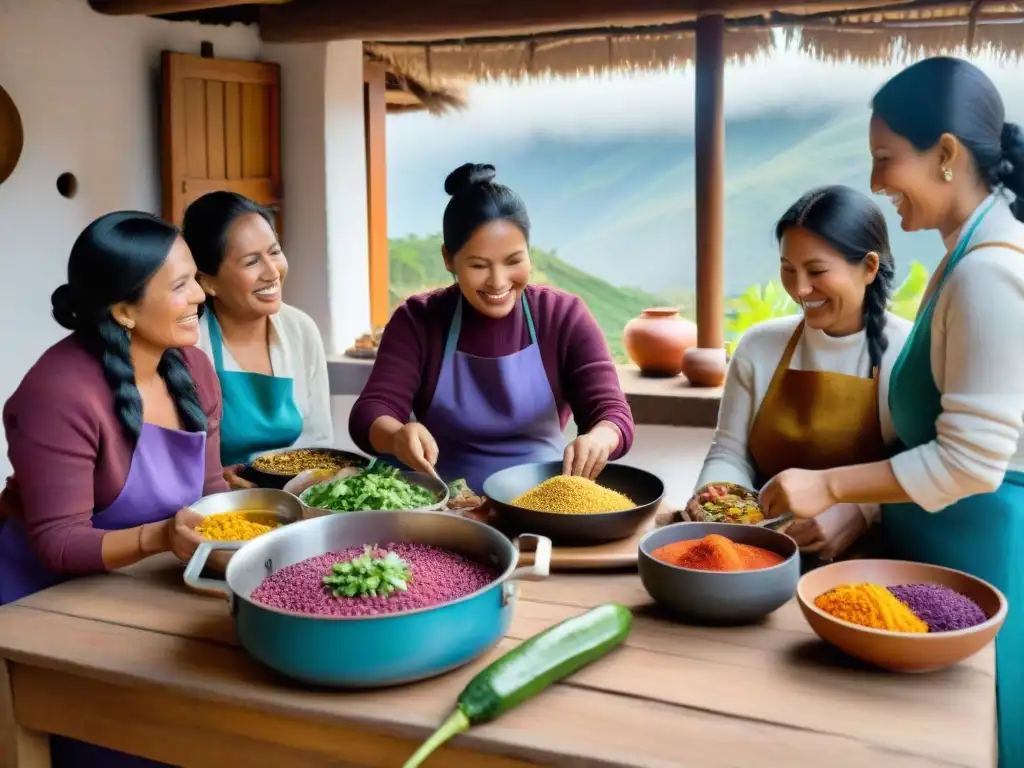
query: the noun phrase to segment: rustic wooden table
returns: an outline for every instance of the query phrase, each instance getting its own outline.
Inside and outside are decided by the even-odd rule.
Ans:
[[[0,611],[0,765],[25,768],[49,767],[46,733],[62,734],[183,766],[362,766],[396,768],[450,711],[456,696],[473,673],[502,651],[548,626],[603,601],[615,600],[635,609],[635,626],[625,646],[498,720],[453,741],[427,762],[427,767],[509,768],[526,765],[739,767],[766,766],[992,766],[994,762],[994,653],[990,648],[952,670],[918,677],[883,674],[849,661],[816,641],[793,602],[759,626],[733,629],[688,628],[659,619],[636,575],[554,575],[546,582],[524,584],[511,632],[489,658],[435,680],[384,692],[352,693],[304,690],[268,672],[238,648],[226,601],[187,592],[174,560],[158,559],[122,573],[79,580],[37,594]]]

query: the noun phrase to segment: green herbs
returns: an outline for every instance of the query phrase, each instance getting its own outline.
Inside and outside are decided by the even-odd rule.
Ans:
[[[394,552],[387,551],[381,556],[376,556],[373,548],[366,544],[362,554],[346,562],[335,563],[330,573],[323,577],[323,582],[331,591],[335,598],[378,597],[389,597],[396,591],[406,591],[411,580],[411,571],[408,563]]]
[[[386,464],[376,462],[367,469],[357,474],[343,477],[310,487],[301,493],[300,498],[308,506],[337,512],[416,509],[432,506],[438,502],[433,493],[427,489],[409,482],[402,477],[398,469]]]

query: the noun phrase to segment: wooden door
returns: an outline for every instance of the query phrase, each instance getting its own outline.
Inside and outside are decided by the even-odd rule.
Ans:
[[[166,51],[162,55],[162,180],[164,217],[180,226],[185,206],[202,195],[213,190],[232,190],[274,210],[280,233],[282,194],[280,155],[280,66],[274,63],[214,59]]]

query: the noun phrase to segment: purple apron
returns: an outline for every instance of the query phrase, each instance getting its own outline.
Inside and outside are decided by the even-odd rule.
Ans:
[[[202,497],[205,477],[206,433],[167,429],[144,422],[132,459],[127,479],[121,493],[109,507],[92,515],[93,527],[104,530],[119,530],[168,519],[181,509]],[[21,519],[9,517],[0,530],[0,606],[63,582],[67,578],[46,570],[38,561],[29,543]],[[163,764],[55,735],[51,740],[52,767],[57,768],[139,768]]]
[[[522,303],[531,343],[521,351],[497,358],[476,357],[457,350],[463,315],[463,300],[460,296],[447,337],[441,368],[434,396],[422,422],[434,437],[439,449],[437,472],[447,482],[462,478],[479,494],[485,478],[502,469],[525,463],[562,460],[565,448],[558,410],[544,366],[530,309],[524,293]]]

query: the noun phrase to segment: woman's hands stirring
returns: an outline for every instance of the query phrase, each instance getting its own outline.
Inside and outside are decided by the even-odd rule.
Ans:
[[[600,422],[586,434],[580,435],[566,447],[563,457],[563,475],[583,476],[588,479],[595,479],[606,466],[610,456],[619,447],[621,436],[618,429],[609,422]]]
[[[412,470],[431,475],[435,474],[435,466],[438,459],[439,451],[436,441],[426,427],[417,422],[411,422],[404,425],[394,433],[389,453],[406,466]]]

